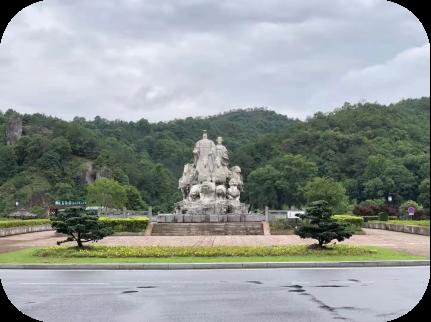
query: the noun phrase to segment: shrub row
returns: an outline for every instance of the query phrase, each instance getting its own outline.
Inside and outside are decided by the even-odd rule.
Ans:
[[[364,218],[359,216],[347,215],[349,214],[344,214],[342,215],[333,215],[332,218],[336,220],[338,222],[348,223],[357,228],[361,228],[364,222]]]
[[[34,226],[38,225],[49,224],[51,220],[47,219],[28,219],[26,220],[4,220],[0,221],[0,228],[7,228],[25,226]]]
[[[372,216],[379,216],[380,213],[385,213],[389,215],[387,216],[397,216],[398,214],[398,210],[397,208],[393,208],[386,205],[372,205],[362,206],[357,205],[353,210],[353,214],[356,215],[365,217]]]
[[[82,249],[64,246],[58,247],[48,247],[35,250],[34,255],[42,257],[61,257],[65,258],[86,257],[109,258],[124,258],[128,257],[137,258],[156,258],[179,257],[222,257],[241,256],[245,257],[254,256],[276,256],[329,255],[339,256],[340,255],[367,255],[376,253],[377,250],[370,248],[338,244],[321,250],[312,249],[305,245],[275,246],[256,247],[242,246],[193,247],[195,246],[183,247],[151,246],[140,247],[138,246],[115,246],[93,245]]]
[[[388,220],[390,221],[385,221],[389,224],[408,225],[418,226],[425,227],[429,227],[430,225],[430,220]],[[381,222],[380,220],[376,220],[375,222]]]
[[[144,216],[136,217],[120,218],[102,217],[98,218],[106,227],[110,227],[115,232],[141,232],[145,230],[149,222],[149,218]]]

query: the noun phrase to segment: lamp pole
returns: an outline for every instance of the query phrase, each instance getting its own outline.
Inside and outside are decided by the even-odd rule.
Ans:
[[[395,200],[398,195],[398,193],[397,192],[393,193],[394,192],[389,192],[387,197],[388,203],[391,207],[391,208],[396,209],[397,215],[398,218],[399,216],[399,208],[398,210],[395,204],[396,202],[396,200]]]

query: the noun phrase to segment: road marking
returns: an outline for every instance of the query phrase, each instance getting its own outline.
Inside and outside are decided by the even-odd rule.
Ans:
[[[60,283],[52,282],[41,282],[43,283],[37,282],[21,282],[20,285],[110,285],[110,283],[93,283],[95,282],[87,283],[79,283],[81,282],[75,283],[70,283],[58,282]]]

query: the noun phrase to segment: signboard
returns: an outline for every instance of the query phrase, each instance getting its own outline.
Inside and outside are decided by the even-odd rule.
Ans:
[[[408,211],[409,216],[413,216],[415,212],[416,209],[414,207],[410,207],[409,206]]]
[[[85,201],[69,200],[56,200],[55,203],[56,206],[77,206],[86,205],[86,203]]]

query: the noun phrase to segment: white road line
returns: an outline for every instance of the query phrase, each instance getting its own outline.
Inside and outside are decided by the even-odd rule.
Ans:
[[[110,283],[78,283],[68,283],[58,282],[60,283],[52,282],[45,282],[41,283],[37,282],[21,282],[20,285],[110,285]]]

